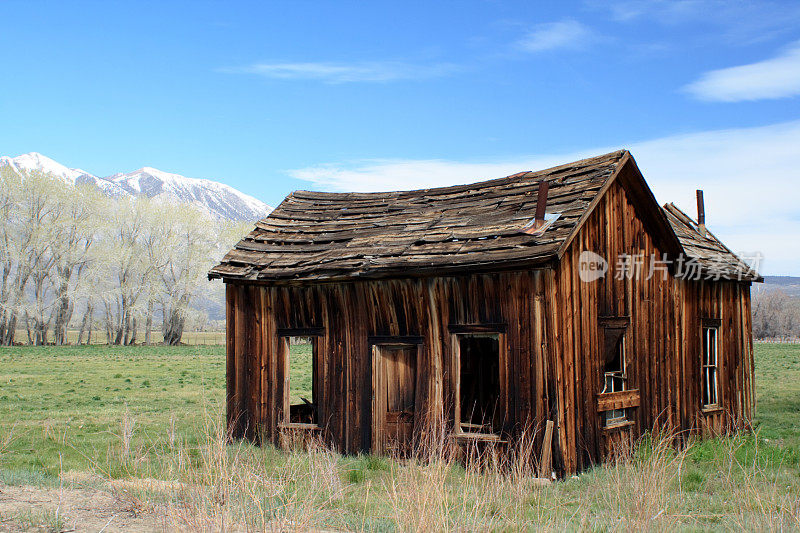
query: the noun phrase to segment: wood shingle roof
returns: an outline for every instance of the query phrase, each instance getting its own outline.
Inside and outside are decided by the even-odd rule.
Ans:
[[[539,171],[518,173],[504,178],[465,185],[409,191],[373,193],[332,193],[297,191],[291,194],[227,254],[209,273],[209,278],[257,281],[302,281],[371,278],[392,276],[530,267],[558,260],[607,187],[627,167],[625,182],[636,192],[652,225],[663,237],[666,249],[673,254],[683,250],[704,259],[704,246],[720,247],[727,251],[731,268],[741,262],[715,239],[708,243],[699,242],[672,207],[659,208],[627,151],[623,150]],[[534,236],[523,231],[535,216],[539,182],[548,181],[547,213],[560,215],[543,233]]]
[[[489,266],[533,265],[553,259],[592,201],[617,169],[627,152],[619,151],[537,172],[523,172],[503,178],[472,184],[421,190],[380,193],[327,193],[300,191],[292,193],[266,218],[258,222],[255,229],[234,247],[208,275],[212,278],[263,280],[291,279],[302,280],[383,276],[394,273],[473,269]],[[538,184],[543,179],[549,182],[547,212],[561,215],[539,238],[521,230],[535,217]]]
[[[680,242],[686,257],[690,260],[694,260],[699,265],[702,278],[713,278],[762,282],[763,278],[758,273],[754,271],[710,232],[706,229],[705,236],[700,230],[698,223],[672,203],[667,203],[663,208],[672,227]],[[683,269],[688,272],[691,267],[687,267]]]

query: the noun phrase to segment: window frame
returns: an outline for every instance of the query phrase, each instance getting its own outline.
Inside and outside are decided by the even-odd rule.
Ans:
[[[601,317],[599,321],[603,340],[603,353],[601,371],[602,389],[598,395],[611,394],[632,390],[629,386],[628,379],[628,336],[630,329],[630,317]],[[607,330],[622,330],[621,338],[620,371],[606,372],[605,337]],[[622,408],[602,411],[603,428],[612,428],[629,425],[632,420],[629,413],[629,408]],[[615,378],[621,382],[621,388],[617,389],[613,385]],[[608,390],[608,377],[612,378],[612,390]]]
[[[281,411],[278,421],[279,427],[289,429],[322,429],[320,407],[323,399],[316,396],[322,396],[323,391],[319,383],[323,371],[322,367],[321,340],[324,335],[324,328],[286,328],[277,330],[278,352],[278,364],[282,371]],[[295,337],[306,337],[310,338],[312,346],[312,398],[316,411],[315,415],[316,423],[291,422],[291,389],[290,356],[291,346],[290,339]]]
[[[628,390],[627,383],[627,331],[624,331],[620,339],[621,343],[620,364],[621,370],[613,371],[603,371],[604,383],[604,387],[600,394],[619,392]],[[621,384],[620,388],[615,388],[615,377]],[[609,376],[611,379],[611,386],[612,390],[608,390],[609,382]],[[605,328],[608,329],[622,329],[620,328]]]
[[[463,429],[461,415],[461,351],[460,338],[465,337],[496,337],[498,342],[498,381],[499,385],[498,398],[498,406],[501,410],[501,416],[506,417],[506,405],[507,377],[504,370],[507,358],[506,329],[504,324],[485,324],[481,325],[453,325],[449,327],[450,333],[452,360],[452,381],[454,394],[453,417],[454,432],[456,436],[489,440],[496,440],[500,438],[500,431],[487,432],[483,431],[478,432]]]
[[[700,354],[700,391],[701,407],[704,412],[713,412],[722,408],[719,392],[720,359],[719,355],[721,320],[706,318],[701,321]],[[713,331],[713,344],[710,340]],[[706,402],[707,399],[714,402]],[[711,360],[713,354],[713,364]],[[713,380],[710,379],[713,374]],[[713,399],[711,394],[713,390]]]

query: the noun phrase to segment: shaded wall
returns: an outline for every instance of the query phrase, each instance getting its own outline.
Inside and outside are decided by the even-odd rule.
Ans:
[[[548,345],[552,347],[559,406],[558,437],[567,471],[581,470],[600,460],[613,443],[640,436],[644,431],[660,427],[688,433],[723,432],[750,424],[753,406],[753,365],[749,283],[722,281],[685,281],[666,275],[652,258],[663,258],[663,250],[653,239],[636,207],[643,204],[633,200],[621,179],[603,196],[555,270],[548,278],[546,298],[553,302],[547,322],[556,326],[549,332]],[[641,406],[631,409],[632,426],[605,430],[598,412],[597,396],[603,388],[601,317],[629,317],[627,340],[628,389],[639,389]],[[721,409],[708,413],[702,413],[701,382],[701,319],[721,319],[719,331],[719,392]],[[580,255],[586,249],[608,258],[610,270],[604,278],[591,282],[582,282],[579,275]],[[620,276],[616,258],[623,254],[642,257],[639,275]]]
[[[506,434],[515,434],[523,424],[535,425],[555,416],[555,406],[551,399],[555,387],[545,355],[543,332],[549,327],[543,322],[548,315],[544,289],[544,270],[433,278],[320,284],[306,287],[227,284],[228,326],[228,423],[234,435],[278,441],[284,378],[278,359],[278,337],[283,331],[322,328],[318,340],[322,354],[320,416],[328,441],[339,450],[352,453],[369,450],[371,439],[371,337],[423,337],[423,343],[417,368],[417,396],[415,425],[421,427],[452,416],[454,384],[450,326],[492,324],[504,329],[507,358],[501,362],[501,378],[505,388],[501,399]]]

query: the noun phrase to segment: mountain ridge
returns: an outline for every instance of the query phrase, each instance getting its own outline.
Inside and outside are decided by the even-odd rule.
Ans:
[[[767,292],[777,290],[779,290],[790,296],[796,297],[800,297],[800,277],[796,276],[764,276],[764,284],[754,284],[752,290],[754,294],[761,292]]]
[[[97,176],[78,168],[71,168],[37,152],[31,152],[14,157],[0,155],[0,166],[9,166],[17,172],[23,171],[38,170],[52,175],[71,185],[87,184],[95,186],[106,195],[114,198],[143,196],[171,203],[189,203],[196,206],[214,218],[234,220],[257,220],[266,216],[273,208],[265,203],[234,188],[217,181],[199,178],[192,178],[145,166],[131,172],[114,174],[104,177]]]

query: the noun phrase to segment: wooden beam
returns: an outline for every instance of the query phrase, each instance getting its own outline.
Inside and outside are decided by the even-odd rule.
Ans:
[[[322,327],[311,327],[307,328],[277,328],[277,335],[281,337],[305,337],[324,336],[326,330]]]
[[[628,316],[617,317],[617,316],[612,317],[610,316],[601,316],[597,318],[600,326],[612,328],[627,328],[630,324],[630,317]]]
[[[485,324],[450,324],[448,327],[450,333],[457,334],[480,333],[505,333],[507,329],[507,324],[503,323],[489,323]]]
[[[609,393],[601,393],[597,394],[597,412],[603,412],[618,409],[622,409],[634,407],[639,407],[640,403],[640,393],[638,389],[629,390]]]
[[[424,343],[424,336],[384,336],[376,335],[374,336],[369,336],[368,339],[369,344],[374,345],[418,345]]]
[[[541,457],[539,477],[550,479],[552,468],[551,452],[552,450],[552,439],[554,426],[554,422],[551,420],[547,420],[544,438],[543,440]]]

